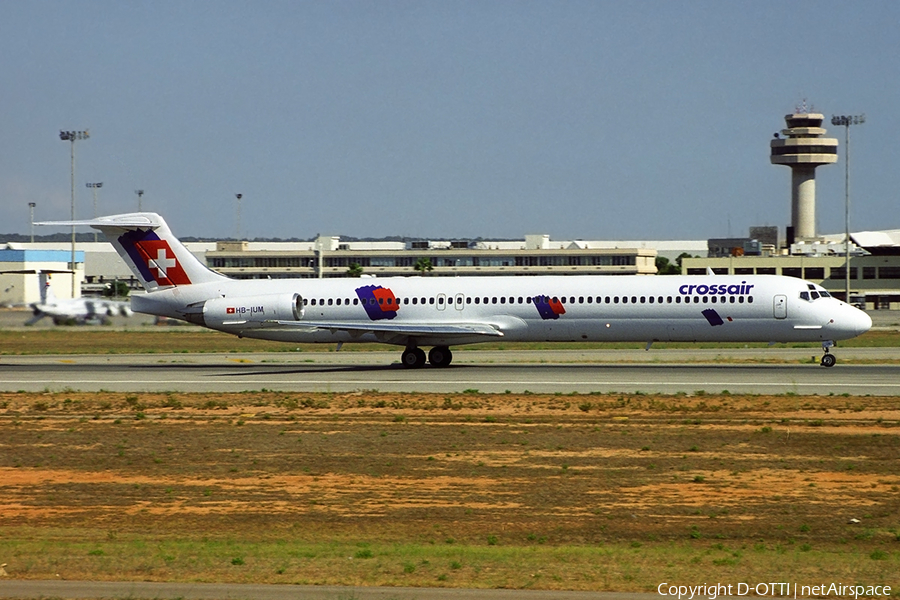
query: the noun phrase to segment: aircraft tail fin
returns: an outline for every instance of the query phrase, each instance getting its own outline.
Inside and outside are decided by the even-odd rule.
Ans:
[[[44,271],[38,271],[38,277],[40,290],[40,303],[43,305],[52,304],[56,304],[56,298],[50,283],[50,274]]]
[[[228,278],[210,270],[174,236],[163,218],[159,214],[142,212],[116,215],[81,221],[51,222],[37,223],[41,225],[72,225],[89,226],[102,232],[147,291],[219,281]]]

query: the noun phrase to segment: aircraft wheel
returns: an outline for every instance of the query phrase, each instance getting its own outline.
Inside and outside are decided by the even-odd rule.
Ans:
[[[832,354],[826,354],[822,357],[820,365],[824,367],[833,367],[836,363],[836,357]]]
[[[423,367],[426,361],[426,356],[424,351],[419,348],[408,348],[402,353],[401,361],[404,367],[409,368],[419,368]]]
[[[431,349],[428,356],[431,365],[437,367],[444,367],[449,366],[452,360],[452,353],[448,347],[442,346],[436,346]]]

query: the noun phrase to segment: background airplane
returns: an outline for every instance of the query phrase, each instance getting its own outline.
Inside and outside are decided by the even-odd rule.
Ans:
[[[70,299],[59,299],[54,294],[51,285],[51,275],[61,273],[71,273],[71,271],[28,270],[24,271],[4,271],[7,273],[36,274],[40,292],[40,301],[29,304],[34,315],[24,323],[31,326],[47,316],[51,318],[56,325],[68,324],[84,324],[107,323],[110,317],[118,315],[129,317],[134,314],[129,302],[86,297]]]
[[[872,327],[869,315],[831,296],[824,288],[797,278],[771,275],[643,276],[544,276],[424,277],[234,280],[210,270],[184,247],[156,213],[131,213],[83,221],[42,223],[48,225],[87,225],[101,230],[147,291],[132,296],[132,308],[137,312],[179,319],[242,337],[291,342],[381,342],[405,347],[400,360],[405,367],[448,366],[453,358],[449,346],[490,341],[637,341],[649,344],[658,341],[821,342],[824,352],[822,366],[834,366],[836,357],[828,351],[835,341],[856,337]],[[420,346],[431,346],[427,356]]]

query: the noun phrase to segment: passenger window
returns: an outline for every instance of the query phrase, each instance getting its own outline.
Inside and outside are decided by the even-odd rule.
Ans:
[[[517,299],[517,303],[520,304],[522,304],[524,301],[523,297],[518,297]]]
[[[739,303],[743,303],[744,301],[744,297],[742,296],[740,296],[738,300]]]
[[[643,296],[639,298],[641,303],[646,303],[646,297]]]
[[[662,304],[663,302],[663,297],[661,296],[659,297],[658,298],[658,303]]]
[[[604,301],[608,304],[610,303],[610,297],[605,297]],[[598,303],[599,301],[599,296],[598,298]],[[618,302],[618,300],[615,301]]]
[[[731,303],[735,303],[735,298],[734,296],[730,296],[729,301]]]
[[[570,297],[570,303],[574,304],[575,302],[575,297]]]
[[[667,303],[672,303],[674,297],[668,296],[666,300]]]
[[[622,297],[622,303],[624,304],[628,303],[628,297]]]
[[[585,303],[584,302],[584,297],[579,297],[578,299],[578,303],[581,304]]]
[[[616,296],[614,298],[614,303],[617,304],[619,303],[619,298],[620,297]]]
[[[475,304],[480,304],[480,297],[475,297],[474,300]]]
[[[429,300],[429,304],[433,305],[435,300],[434,297],[430,297]]]
[[[412,300],[412,302],[415,306],[418,302],[418,299],[414,297]]]
[[[747,300],[748,300],[748,303],[753,303],[753,297],[751,296],[749,296]]]
[[[681,297],[679,296],[680,297],[675,297],[675,303],[681,303]]]
[[[471,297],[467,297],[466,300],[466,304],[470,304],[472,303],[472,299]]]
[[[591,304],[593,301],[593,297],[589,297],[591,296],[587,297],[587,303]]]
[[[633,303],[637,303],[637,297],[633,297],[635,296],[631,297],[631,302]]]
[[[654,303],[655,299],[655,298],[651,296],[650,298],[649,296],[649,303]]]
[[[501,304],[505,304],[506,302],[506,298],[504,297],[500,297],[500,302]]]

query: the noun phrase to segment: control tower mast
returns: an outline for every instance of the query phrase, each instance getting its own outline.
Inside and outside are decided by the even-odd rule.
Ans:
[[[770,144],[771,152],[770,159],[772,164],[789,166],[792,171],[792,198],[791,225],[788,229],[787,240],[789,245],[796,241],[810,241],[816,239],[815,210],[815,168],[821,165],[836,163],[838,140],[834,138],[825,138],[826,130],[821,127],[825,115],[808,111],[805,102],[795,113],[784,116],[787,128],[782,130],[782,138],[777,132]]]

